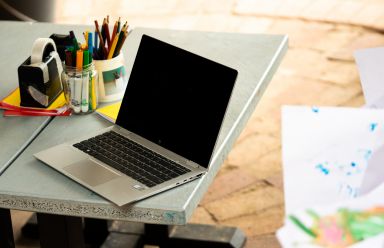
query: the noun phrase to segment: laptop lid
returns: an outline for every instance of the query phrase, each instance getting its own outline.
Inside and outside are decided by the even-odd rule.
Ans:
[[[116,124],[142,137],[206,168],[208,167],[221,126],[237,75],[237,71],[233,69],[143,34],[140,44],[130,76],[124,97],[117,117]]]

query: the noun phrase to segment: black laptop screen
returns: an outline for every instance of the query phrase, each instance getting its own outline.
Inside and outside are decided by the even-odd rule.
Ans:
[[[117,119],[116,124],[173,152],[202,166],[207,168],[217,138],[237,75],[237,71],[225,66],[171,45],[148,36],[143,35],[135,60],[124,97]]]

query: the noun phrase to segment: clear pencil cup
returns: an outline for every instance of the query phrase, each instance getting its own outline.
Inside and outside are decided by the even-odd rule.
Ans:
[[[84,68],[79,69],[75,67],[68,66],[64,66],[63,86],[67,101],[74,114],[86,114],[95,111],[98,105],[98,73],[95,69],[93,63],[83,67]]]

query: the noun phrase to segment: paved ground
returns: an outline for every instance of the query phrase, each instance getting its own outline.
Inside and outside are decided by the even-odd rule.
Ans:
[[[255,33],[288,34],[290,38],[289,50],[283,62],[258,106],[211,187],[192,217],[191,222],[226,225],[240,227],[248,236],[247,247],[279,247],[273,233],[283,224],[284,199],[281,156],[280,119],[280,107],[285,104],[344,106],[361,106],[364,102],[357,71],[353,58],[353,51],[360,48],[379,46],[384,44],[384,2],[380,0],[269,0],[192,0],[188,1],[176,0],[152,0],[148,1],[132,0],[110,0],[107,5],[104,1],[84,1],[79,4],[77,0],[63,1],[58,3],[56,23],[92,23],[95,18],[100,20],[108,13],[113,20],[119,16],[128,20],[134,26],[140,26],[196,30]],[[15,226],[16,232],[29,214],[24,212],[14,212],[17,222]],[[36,245],[25,241],[19,243],[20,247],[28,247]],[[93,10],[89,8],[92,2]]]

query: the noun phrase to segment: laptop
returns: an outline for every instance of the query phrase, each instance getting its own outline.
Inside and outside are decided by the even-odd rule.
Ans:
[[[134,202],[198,178],[207,172],[237,76],[236,70],[144,34],[141,39],[119,112],[114,125],[86,136],[45,150],[34,154],[36,158],[96,193],[119,206]]]

